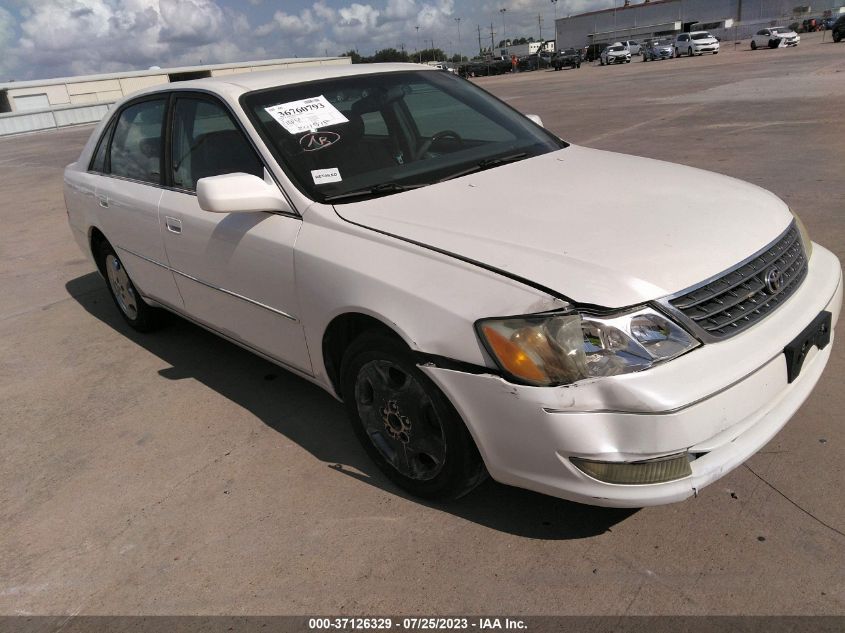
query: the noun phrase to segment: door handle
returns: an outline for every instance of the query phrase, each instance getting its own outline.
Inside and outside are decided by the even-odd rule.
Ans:
[[[173,233],[177,234],[181,234],[182,230],[182,225],[181,220],[169,216],[165,216],[165,223],[167,230]]]
[[[101,195],[97,194],[96,197],[100,206],[104,208],[108,208],[109,206],[108,200],[106,196]]]

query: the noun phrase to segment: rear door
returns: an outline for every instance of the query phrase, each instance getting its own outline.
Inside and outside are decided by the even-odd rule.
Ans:
[[[301,225],[299,215],[266,212],[221,214],[203,211],[199,206],[196,194],[197,181],[205,177],[238,172],[256,175],[274,184],[253,146],[226,106],[215,97],[198,93],[176,92],[171,103],[169,154],[166,164],[168,186],[160,200],[161,229],[168,260],[189,316],[227,336],[278,361],[310,374],[311,366],[299,315],[294,272],[294,247]]]
[[[97,179],[95,195],[99,207],[97,215],[103,232],[118,254],[135,285],[143,295],[179,308],[182,301],[168,267],[158,221],[158,205],[162,194],[163,136],[167,97],[160,94],[136,100],[125,105],[117,115],[109,138],[104,140],[92,167],[102,172]]]

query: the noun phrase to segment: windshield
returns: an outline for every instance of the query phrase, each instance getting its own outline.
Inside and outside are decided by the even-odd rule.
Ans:
[[[243,107],[287,174],[310,198],[321,201],[351,202],[362,198],[399,192],[524,158],[545,154],[568,145],[474,85],[449,73],[426,71],[404,71],[335,78],[251,92],[241,98]]]
[[[696,33],[691,36],[693,40],[698,40],[711,38],[712,36],[708,33],[704,32],[706,33]]]

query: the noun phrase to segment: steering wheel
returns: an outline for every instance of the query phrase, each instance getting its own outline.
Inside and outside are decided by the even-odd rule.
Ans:
[[[463,140],[457,132],[447,129],[438,132],[432,135],[429,139],[425,140],[417,151],[414,157],[414,160],[420,160],[436,141],[446,138],[453,138],[462,144]]]

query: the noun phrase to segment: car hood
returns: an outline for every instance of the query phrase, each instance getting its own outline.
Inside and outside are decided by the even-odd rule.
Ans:
[[[712,37],[710,38],[706,38],[695,40],[693,40],[693,43],[699,45],[704,45],[717,44],[718,42],[719,41]]]
[[[787,206],[773,194],[754,185],[714,173],[665,162],[573,146],[566,149],[407,192],[335,207],[341,219],[442,251],[528,281],[580,303],[622,308],[676,293],[727,270],[769,244],[787,228],[792,218]]]

